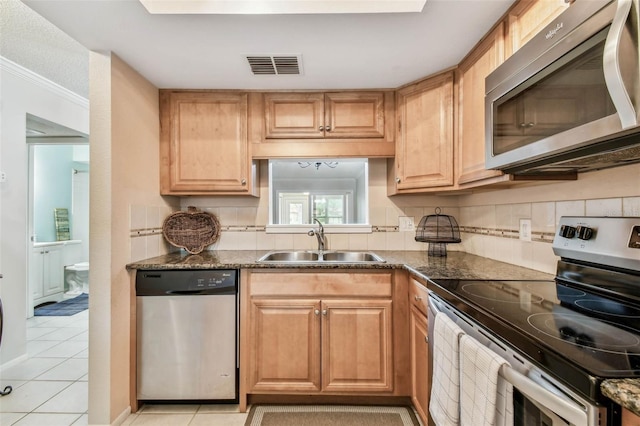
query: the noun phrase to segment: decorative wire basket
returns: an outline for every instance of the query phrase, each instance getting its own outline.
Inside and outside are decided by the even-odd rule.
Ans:
[[[447,256],[447,252],[446,245],[450,243],[461,243],[459,226],[456,220],[453,216],[445,215],[440,214],[441,210],[438,206],[435,210],[436,215],[430,215],[422,217],[416,229],[416,234],[415,239],[416,241],[429,243],[428,250],[428,255],[442,257]]]
[[[194,206],[189,206],[187,211],[181,211],[173,213],[164,220],[162,231],[165,238],[170,244],[176,247],[183,248],[188,252],[192,254],[197,254],[201,252],[208,246],[214,243],[219,239],[221,227],[218,218],[213,214],[197,210]]]

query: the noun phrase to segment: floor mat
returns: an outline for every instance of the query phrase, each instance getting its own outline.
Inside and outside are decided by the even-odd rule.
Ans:
[[[296,426],[300,425],[311,426],[419,426],[420,424],[410,407],[386,406],[318,405],[256,405],[251,408],[244,426]]]
[[[67,299],[56,303],[39,306],[34,309],[34,316],[70,316],[88,309],[88,294],[83,293],[72,299]]]

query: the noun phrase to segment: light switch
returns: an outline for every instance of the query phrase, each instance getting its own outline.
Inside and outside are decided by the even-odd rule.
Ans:
[[[520,219],[519,224],[519,239],[523,241],[531,241],[531,219]]]
[[[404,216],[400,216],[399,219],[399,230],[402,231],[413,231],[415,230],[414,219],[413,217]]]

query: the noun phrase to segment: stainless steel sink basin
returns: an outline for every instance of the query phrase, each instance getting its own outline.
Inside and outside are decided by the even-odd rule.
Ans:
[[[329,252],[323,253],[323,261],[330,262],[345,262],[350,263],[373,262],[384,262],[384,260],[378,256],[373,253],[369,252],[362,252],[339,251],[335,252]]]
[[[303,251],[280,251],[269,253],[257,260],[260,262],[274,262],[278,263],[301,262],[316,262],[319,260],[319,256],[317,252]]]
[[[261,257],[257,262],[282,263],[382,263],[386,261],[372,252],[346,251],[333,251],[320,253],[312,251],[278,251],[271,252]]]

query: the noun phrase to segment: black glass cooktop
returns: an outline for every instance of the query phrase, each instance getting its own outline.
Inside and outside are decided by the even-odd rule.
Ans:
[[[574,384],[588,394],[597,393],[596,387],[601,378],[626,377],[640,376],[640,309],[626,303],[607,299],[551,281],[508,281],[434,280],[437,285],[429,288],[457,308],[482,324],[498,336],[553,373]]]

